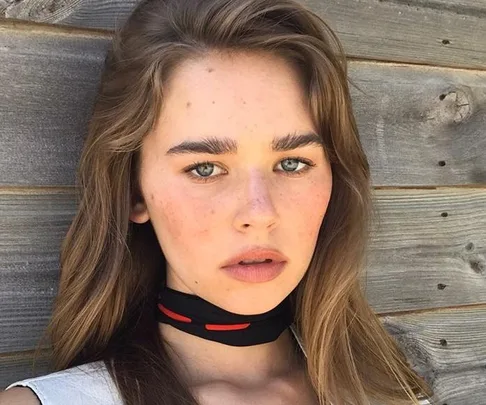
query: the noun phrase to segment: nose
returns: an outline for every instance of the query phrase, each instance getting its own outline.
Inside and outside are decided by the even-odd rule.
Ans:
[[[234,219],[234,225],[237,230],[246,232],[252,229],[257,230],[263,230],[268,232],[277,226],[279,222],[279,217],[272,196],[272,191],[271,186],[266,178],[262,175],[254,172],[247,180],[241,184],[241,193],[237,193],[234,197],[238,198],[238,210]]]

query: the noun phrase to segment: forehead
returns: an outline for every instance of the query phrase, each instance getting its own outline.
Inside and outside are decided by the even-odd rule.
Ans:
[[[295,130],[312,129],[305,95],[297,72],[288,61],[281,57],[268,53],[213,53],[195,60],[187,60],[177,67],[164,90],[164,105],[160,113],[156,133],[165,145],[181,139],[195,139],[201,136],[223,136],[237,139],[245,134],[258,132],[272,138],[276,135],[282,135]]]

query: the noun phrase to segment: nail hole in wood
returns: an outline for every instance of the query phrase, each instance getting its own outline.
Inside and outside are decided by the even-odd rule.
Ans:
[[[474,244],[471,242],[470,242],[465,246],[466,250],[470,251],[474,249]]]
[[[448,213],[446,212],[442,212],[441,215],[443,217],[447,217],[448,215]]]
[[[438,162],[439,166],[445,166],[446,164],[446,162],[442,160]]]
[[[447,346],[447,342],[446,339],[441,339],[440,341],[440,345],[444,347]]]
[[[441,283],[440,282],[437,286],[439,290],[443,290],[448,286],[446,285]]]
[[[444,100],[446,96],[445,94],[441,94],[439,97],[440,100]]]
[[[441,41],[443,42],[441,43],[446,44],[450,44],[450,41],[447,39],[445,39]]]

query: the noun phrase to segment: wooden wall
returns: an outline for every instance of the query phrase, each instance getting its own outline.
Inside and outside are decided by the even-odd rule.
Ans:
[[[301,0],[325,19],[337,31],[350,58],[350,76],[360,89],[352,87],[353,103],[363,143],[371,163],[375,198],[380,220],[372,236],[372,254],[365,282],[368,298],[417,369],[431,382],[440,405],[486,405],[486,40],[486,0]],[[45,361],[33,372],[30,363],[35,346],[48,321],[57,286],[59,246],[75,210],[72,182],[106,49],[114,27],[122,23],[137,2],[132,0],[16,0],[0,0],[0,133],[0,388],[14,381],[46,372]]]

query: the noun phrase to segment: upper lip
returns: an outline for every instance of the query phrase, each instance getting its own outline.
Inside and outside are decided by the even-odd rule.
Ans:
[[[268,248],[262,247],[254,247],[243,251],[226,261],[221,267],[226,267],[238,264],[241,261],[246,261],[267,259],[271,259],[272,261],[281,262],[287,261],[287,258],[279,251],[275,249]]]

